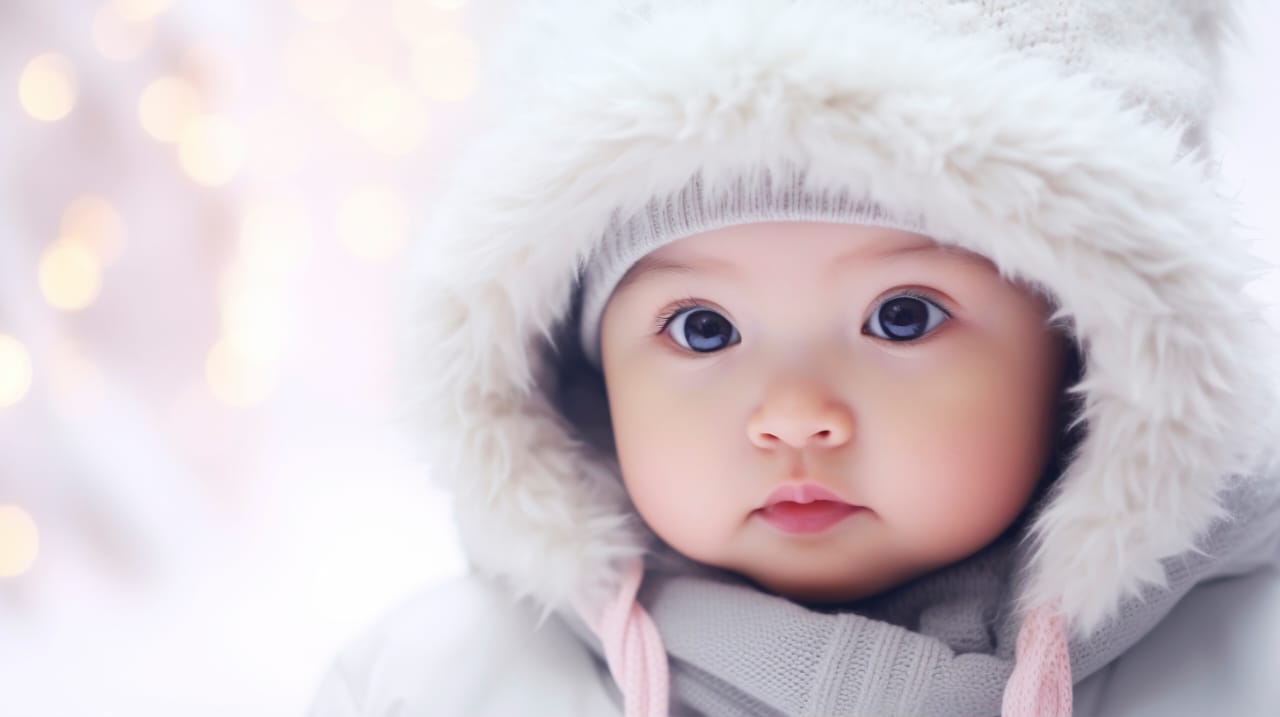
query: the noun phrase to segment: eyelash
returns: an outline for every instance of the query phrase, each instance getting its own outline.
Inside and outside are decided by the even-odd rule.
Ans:
[[[678,300],[667,310],[656,318],[655,325],[655,333],[658,334],[662,333],[673,319],[683,311],[695,308],[708,308],[701,302],[692,297],[685,297]]]
[[[655,334],[660,334],[665,331],[670,322],[682,312],[689,309],[702,308],[709,309],[705,302],[698,300],[691,296],[687,296],[678,300],[655,319]],[[876,304],[875,311],[892,299],[908,297],[930,302],[936,305],[948,318],[952,318],[953,314],[939,297],[918,289],[907,288],[888,295]]]

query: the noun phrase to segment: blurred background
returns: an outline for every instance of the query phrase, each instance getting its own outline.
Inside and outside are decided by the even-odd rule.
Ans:
[[[0,554],[0,715],[300,715],[335,652],[395,603],[464,569],[444,499],[434,491],[393,411],[394,294],[400,257],[436,184],[435,172],[466,125],[467,100],[484,77],[480,39],[512,0],[60,0],[0,0]],[[1216,139],[1245,236],[1266,240],[1258,252],[1280,264],[1280,2],[1244,3],[1250,47],[1234,54]],[[1275,272],[1252,289],[1280,303],[1280,277]]]

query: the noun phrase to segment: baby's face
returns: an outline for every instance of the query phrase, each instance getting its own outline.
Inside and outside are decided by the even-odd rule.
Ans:
[[[1049,457],[1063,358],[1063,339],[1047,326],[1048,306],[1030,291],[1002,279],[988,260],[904,231],[828,223],[782,222],[736,226],[684,238],[650,254],[624,277],[604,311],[602,329],[603,367],[618,455],[626,488],[645,522],[671,546],[693,560],[743,574],[773,592],[807,602],[838,602],[869,596],[968,556],[998,537],[1025,506]],[[823,486],[845,502],[811,502],[801,493],[766,509],[777,488]],[[690,269],[652,269],[676,262]]]

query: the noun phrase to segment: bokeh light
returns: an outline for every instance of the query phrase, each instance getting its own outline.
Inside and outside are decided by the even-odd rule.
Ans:
[[[433,100],[451,102],[463,100],[473,92],[478,78],[478,48],[469,36],[459,30],[432,34],[424,38],[415,48],[412,63],[414,79],[418,87],[425,95]]]
[[[377,67],[361,62],[347,68],[348,78],[335,108],[339,122],[374,148],[392,156],[404,156],[419,148],[425,140],[428,124],[426,103],[405,87],[395,82]]]
[[[0,505],[0,578],[10,578],[19,576],[28,571],[35,561],[38,551],[38,533],[36,523],[26,511],[16,505]]]
[[[126,230],[123,218],[110,201],[100,195],[88,194],[79,197],[69,204],[62,214],[59,237],[76,241],[93,253],[103,265],[110,265],[122,255],[125,245]]]
[[[344,247],[357,257],[372,261],[382,261],[394,256],[407,241],[409,221],[408,209],[401,195],[390,187],[374,185],[358,189],[343,201],[338,211],[337,230],[339,240]]]
[[[135,19],[121,13],[121,9],[115,6],[124,3],[112,3],[101,7],[95,15],[91,30],[93,44],[99,53],[107,59],[122,62],[137,58],[151,46],[155,31],[154,21],[148,17]]]
[[[297,271],[310,250],[310,220],[300,204],[284,199],[262,199],[249,208],[241,221],[238,259],[224,272],[219,283],[218,297],[225,349],[230,358],[250,365],[244,370],[259,374],[263,368],[281,358],[289,330],[288,305],[282,298],[288,289],[290,275]]]
[[[246,407],[262,403],[271,394],[275,381],[275,371],[272,363],[247,353],[234,343],[224,339],[217,342],[210,351],[205,364],[205,376],[209,389],[217,400],[226,405],[234,407]]]
[[[102,266],[96,255],[82,243],[73,239],[61,239],[47,246],[41,257],[38,270],[38,281],[40,289],[47,302],[54,307],[66,311],[77,311],[90,306],[98,297],[102,284]]]
[[[243,134],[229,119],[216,115],[201,115],[190,122],[182,132],[178,142],[179,162],[184,171],[195,183],[211,187],[226,184],[238,174],[243,164],[245,152]]]
[[[30,388],[32,376],[32,366],[30,356],[25,346],[13,336],[0,334],[0,407],[12,406],[21,401]]]
[[[138,115],[143,128],[151,137],[163,142],[177,142],[188,125],[200,114],[203,103],[199,94],[191,84],[178,76],[164,76],[153,81],[144,90],[139,100]]]
[[[76,103],[77,84],[74,66],[65,56],[55,53],[45,53],[30,60],[22,71],[19,82],[19,95],[21,106],[32,118],[50,122],[60,120],[68,115]]]
[[[288,326],[286,308],[274,292],[260,286],[252,290],[231,292],[221,305],[224,334],[223,342],[229,357],[247,365],[246,369],[262,375],[270,364],[280,358],[284,350]]]

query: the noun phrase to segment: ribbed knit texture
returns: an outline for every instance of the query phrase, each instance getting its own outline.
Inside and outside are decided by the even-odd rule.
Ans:
[[[599,329],[601,317],[613,290],[631,266],[642,257],[676,240],[700,233],[739,224],[775,221],[816,221],[877,226],[918,232],[924,223],[918,218],[893,217],[875,204],[845,195],[807,190],[802,172],[791,172],[777,177],[762,171],[753,176],[740,178],[730,187],[709,191],[697,175],[676,195],[651,199],[642,211],[625,219],[615,214],[582,275],[582,301],[580,339],[584,354],[595,367],[600,367]]]

